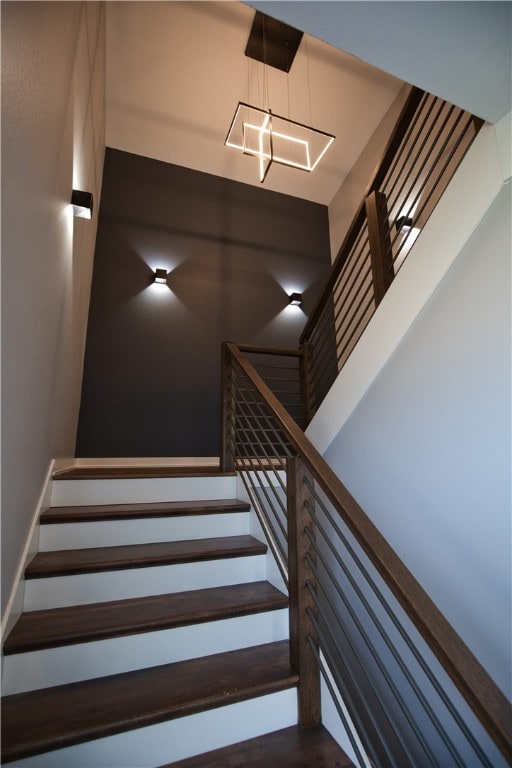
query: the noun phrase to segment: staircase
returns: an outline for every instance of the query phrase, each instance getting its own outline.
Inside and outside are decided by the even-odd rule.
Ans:
[[[30,768],[155,768],[159,766],[284,766],[347,767],[352,764],[324,728],[298,729],[296,694],[298,675],[290,668],[287,595],[267,579],[273,571],[271,558],[248,503],[237,499],[236,474],[183,468],[174,473],[156,467],[139,470],[69,470],[53,478],[51,507],[41,515],[39,552],[25,569],[25,611],[4,642],[2,717],[2,764]]]

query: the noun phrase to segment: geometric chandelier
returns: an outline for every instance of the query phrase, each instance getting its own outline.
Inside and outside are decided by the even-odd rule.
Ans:
[[[314,170],[334,140],[335,136],[275,114],[270,109],[265,110],[239,101],[225,142],[226,146],[241,150],[246,154],[258,158],[260,183],[264,181],[273,162],[309,172]]]

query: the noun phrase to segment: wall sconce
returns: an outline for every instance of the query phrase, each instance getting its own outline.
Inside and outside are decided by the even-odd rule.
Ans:
[[[155,270],[154,275],[153,282],[157,284],[167,284],[168,274],[168,272],[164,269],[160,268]]]
[[[74,216],[79,218],[92,219],[93,203],[93,197],[92,193],[76,190],[72,191],[71,203],[73,207]]]
[[[290,293],[288,304],[291,306],[296,306],[301,307],[302,305],[302,294],[300,293],[295,292],[291,294]]]
[[[397,232],[404,234],[408,234],[411,230],[413,226],[413,219],[406,216],[402,216],[397,219],[395,223]]]

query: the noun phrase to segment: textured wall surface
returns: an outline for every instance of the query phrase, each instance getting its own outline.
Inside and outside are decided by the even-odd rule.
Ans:
[[[76,456],[214,456],[219,454],[220,346],[224,340],[275,346],[296,346],[306,318],[330,265],[327,207],[110,148],[106,154],[101,215],[98,230]],[[170,271],[168,288],[151,285],[152,270],[161,266]],[[287,306],[287,292],[304,291],[304,311]]]
[[[99,3],[17,3],[2,3],[2,473],[2,611],[6,604],[52,458],[73,455],[79,404],[82,367],[97,218],[92,221],[73,220],[70,203],[72,187],[93,192],[98,206],[105,141],[105,6]]]

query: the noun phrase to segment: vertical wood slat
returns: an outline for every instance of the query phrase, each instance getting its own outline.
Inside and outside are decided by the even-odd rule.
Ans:
[[[392,282],[394,275],[389,221],[387,207],[387,200],[385,194],[377,191],[372,191],[365,201],[371,259],[375,301],[376,307],[380,303]]]
[[[234,471],[235,467],[235,459],[234,454],[235,442],[235,426],[233,422],[233,410],[235,406],[233,395],[232,377],[233,373],[231,358],[225,343],[222,345],[221,366],[221,434],[220,467],[221,471],[227,472]]]
[[[304,431],[309,424],[312,418],[311,401],[310,372],[310,359],[309,361],[310,349],[309,344],[302,344],[299,349],[301,353],[299,360],[300,383],[301,403],[302,416],[304,420]]]
[[[317,301],[301,334],[300,344],[309,339],[317,326],[319,319],[324,308],[331,296],[337,279],[343,267],[365,219],[364,202],[362,202],[356,213],[338,253]],[[408,130],[415,113],[419,106],[425,92],[419,88],[413,86],[401,111],[389,140],[383,152],[382,157],[366,189],[365,196],[380,186],[384,179]]]
[[[316,607],[309,591],[305,585],[308,580],[316,590],[316,578],[306,560],[306,552],[310,555],[312,561],[316,563],[316,555],[305,532],[307,526],[315,536],[315,524],[305,504],[306,499],[311,510],[314,500],[303,480],[305,475],[311,476],[301,458],[289,457],[287,470],[288,488],[289,591],[290,637],[290,657],[292,670],[299,674],[298,702],[299,724],[303,726],[311,726],[321,723],[320,675],[319,667],[308,641],[308,634],[318,649],[318,637],[306,609],[310,608],[316,617]]]

